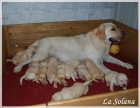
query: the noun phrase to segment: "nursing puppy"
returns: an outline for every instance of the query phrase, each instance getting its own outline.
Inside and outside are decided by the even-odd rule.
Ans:
[[[50,56],[54,56],[54,57],[58,58],[59,61],[68,62],[69,62],[76,59],[77,60],[82,61],[88,58],[92,60],[101,71],[105,74],[106,74],[111,71],[111,70],[104,66],[103,61],[109,62],[112,63],[119,65],[128,69],[132,69],[133,67],[132,65],[121,61],[109,55],[110,46],[113,42],[113,44],[118,44],[120,43],[122,38],[124,38],[125,34],[125,32],[121,30],[114,24],[109,22],[110,23],[104,23],[102,24],[85,34],[75,35],[77,36],[65,37],[58,36],[52,37],[47,37],[33,43],[32,45],[37,45],[35,52],[35,54],[32,58],[25,60],[15,67],[14,70],[15,73],[20,72],[20,71],[24,65],[29,63],[33,61],[40,61],[44,60]]]
[[[12,59],[7,59],[6,62],[11,62],[15,65],[17,65],[23,61],[24,59],[23,60],[22,56],[16,55],[14,55]]]
[[[9,59],[7,59],[7,62],[11,62],[15,65],[17,65],[23,61],[28,59],[32,57],[33,55],[34,50],[35,52],[35,46],[32,46],[28,47],[28,49],[24,51],[20,51],[15,54],[11,60]]]
[[[92,76],[92,78],[97,79],[102,79],[102,82],[104,82],[104,75],[101,71],[95,64],[91,59],[87,59],[83,61],[83,65],[84,63],[87,67],[89,71]]]
[[[47,61],[45,60],[46,61],[42,61],[39,63],[39,67],[37,75],[35,79],[38,84],[39,82],[39,80],[42,84],[47,85],[48,83],[46,79],[47,73]]]
[[[58,78],[60,81],[64,86],[67,86],[67,82],[65,80],[65,69],[66,63],[62,62],[59,62],[57,68],[57,74]]]
[[[25,50],[25,51],[22,57],[23,57],[24,60],[28,59],[32,57],[35,50],[36,46],[29,46],[27,50]]]
[[[54,81],[53,87],[56,88],[57,88],[57,81],[60,85],[61,84],[58,78],[57,73],[57,68],[58,62],[57,58],[53,57],[50,57],[48,61],[47,68],[48,68],[47,73],[47,78],[51,85]]]
[[[77,81],[74,79],[78,79],[78,77],[76,71],[77,66],[81,64],[80,63],[78,60],[73,60],[71,61],[66,63],[65,70],[66,72],[65,73],[66,79],[68,79],[72,78],[75,83]]]
[[[78,83],[80,82],[75,83],[70,87],[64,87],[60,92],[56,92],[52,97],[52,100],[50,101],[56,101],[70,99],[76,98],[81,96],[87,94],[89,88],[88,87],[88,86],[92,80],[88,81],[84,82],[86,83]]]
[[[76,70],[80,78],[86,81],[88,81],[92,79],[92,76],[89,71],[86,65],[85,65],[81,63],[82,64],[78,66]]]
[[[24,75],[20,78],[20,85],[22,85],[22,83],[23,79],[28,80],[36,81],[35,80],[36,76],[38,72],[38,67],[39,63],[37,62],[31,62],[29,65],[29,67],[26,71]]]
[[[112,91],[114,91],[114,87],[112,86],[116,85],[114,86],[119,86],[123,88],[125,90],[127,86],[128,82],[128,78],[125,74],[116,72],[114,71],[113,71],[109,72],[109,73],[105,75],[105,79],[107,86],[110,86],[110,91],[114,92]]]

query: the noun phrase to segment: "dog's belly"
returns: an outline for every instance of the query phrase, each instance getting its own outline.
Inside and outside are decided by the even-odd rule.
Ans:
[[[85,59],[86,58],[84,53],[79,53],[83,51],[78,50],[80,51],[75,51],[73,48],[72,50],[67,48],[68,49],[61,47],[62,48],[57,48],[55,47],[51,49],[49,54],[51,55],[49,56],[54,56],[55,57],[59,60],[64,62],[68,62],[72,60],[80,60],[81,61]]]

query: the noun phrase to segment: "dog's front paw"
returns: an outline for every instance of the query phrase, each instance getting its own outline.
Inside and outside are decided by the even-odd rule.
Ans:
[[[124,87],[123,90],[126,90],[128,88]]]
[[[57,85],[54,85],[54,88],[57,88]]]
[[[132,65],[128,63],[124,63],[123,66],[124,67],[128,69],[133,69],[133,66]]]
[[[21,71],[21,67],[20,66],[16,66],[13,71],[15,73],[17,73]]]
[[[133,69],[133,66],[131,64],[122,62],[118,64],[121,65],[121,66],[126,68],[129,69]]]
[[[111,92],[114,92],[114,89],[110,89]]]

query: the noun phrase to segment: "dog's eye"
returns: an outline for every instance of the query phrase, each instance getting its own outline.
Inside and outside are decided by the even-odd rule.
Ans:
[[[123,82],[121,79],[120,82]]]
[[[115,28],[110,29],[113,31],[115,31]]]

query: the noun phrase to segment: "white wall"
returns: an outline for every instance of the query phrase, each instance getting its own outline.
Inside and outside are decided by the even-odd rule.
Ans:
[[[45,3],[41,2],[3,2],[2,5],[2,19],[3,25],[10,24],[14,24],[31,23],[50,22],[70,21],[85,20],[92,20],[107,19],[111,19],[113,18],[114,8],[114,3],[112,2],[43,2]]]
[[[114,4],[116,5],[114,6],[115,8],[114,18],[115,20],[127,25],[133,28],[138,29],[138,2],[119,2]]]

